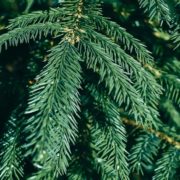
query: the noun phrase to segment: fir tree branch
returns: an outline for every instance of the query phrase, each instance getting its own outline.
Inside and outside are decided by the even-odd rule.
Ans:
[[[173,147],[171,147],[167,150],[169,151],[164,152],[161,158],[157,161],[156,165],[155,174],[153,177],[153,180],[170,180],[175,179],[176,170],[178,169],[180,160],[180,150]]]
[[[76,180],[89,178],[89,174],[93,174],[94,168],[103,179],[129,179],[129,172],[126,154],[126,132],[124,126],[126,124],[147,132],[144,136],[141,136],[133,147],[131,153],[131,169],[135,170],[139,172],[148,164],[152,164],[153,160],[153,156],[157,154],[158,146],[161,140],[172,146],[170,150],[164,154],[162,158],[158,160],[156,170],[155,179],[170,179],[175,173],[180,146],[179,138],[174,136],[169,131],[166,135],[165,126],[156,122],[158,118],[157,106],[161,92],[161,88],[157,83],[155,78],[162,83],[167,92],[165,95],[177,103],[179,103],[180,92],[179,87],[178,76],[168,74],[164,71],[160,71],[152,66],[153,59],[150,53],[142,43],[117,24],[103,17],[99,0],[68,0],[61,3],[62,7],[45,11],[40,11],[21,16],[11,21],[9,27],[10,32],[0,36],[0,49],[5,46],[6,49],[9,45],[17,45],[24,42],[29,43],[31,39],[51,36],[55,37],[57,41],[62,38],[60,43],[51,49],[47,63],[36,79],[35,84],[31,87],[30,96],[26,113],[27,121],[24,121],[25,128],[24,131],[27,136],[26,141],[23,146],[30,157],[36,170],[29,179],[40,180],[50,180],[58,178],[59,175],[66,174],[72,179]],[[84,87],[86,92],[92,101],[93,108],[81,106],[94,118],[90,125],[85,122],[79,122],[88,127],[92,142],[88,139],[88,147],[92,154],[86,153],[94,167],[85,168],[80,164],[78,155],[73,157],[71,169],[67,171],[71,157],[71,145],[76,143],[78,133],[77,118],[79,118],[80,105],[79,90],[81,83],[82,75],[81,68],[85,65],[86,69],[84,82],[88,81],[89,72],[96,75],[100,87],[104,91],[100,93],[98,89]],[[3,145],[2,162],[2,167],[0,167],[0,178],[7,179],[20,178],[23,174],[21,163],[21,151],[17,137],[20,129],[11,122],[6,139],[7,144]],[[151,18],[156,18],[160,21],[163,20],[170,22],[170,12],[165,0],[152,0],[151,2],[147,0],[139,0],[141,6],[147,10]],[[121,112],[119,112],[119,105],[136,121],[130,120],[126,118],[119,119]],[[179,40],[179,36],[176,32],[173,38],[178,48]],[[158,141],[154,141],[153,137],[157,137]],[[91,168],[90,173],[85,172]],[[94,72],[87,70],[87,68],[93,70]],[[81,58],[84,62],[81,64]]]
[[[87,65],[87,67],[92,69],[100,75],[100,82],[105,82],[106,86],[109,90],[109,94],[112,94],[114,99],[119,105],[120,107],[123,102],[127,104],[126,105],[125,109],[128,110],[128,113],[134,116],[135,119],[141,124],[145,126],[156,126],[156,121],[152,118],[151,113],[141,97],[139,93],[133,86],[133,84],[130,78],[126,75],[127,73],[118,65],[114,63],[111,57],[108,53],[97,44],[90,42],[89,42],[84,39],[81,42],[80,47],[80,51],[83,55],[83,57],[86,61]]]
[[[157,83],[153,75],[144,69],[139,62],[137,62],[134,58],[129,55],[122,49],[116,44],[111,41],[112,40],[103,35],[93,30],[89,30],[88,29],[87,34],[91,40],[96,42],[94,43],[100,44],[105,51],[109,54],[114,62],[115,63],[119,65],[123,68],[123,70],[127,72],[132,80],[134,84],[134,87],[140,91],[141,96],[147,105],[150,106],[149,109],[151,113],[151,114],[155,120],[158,120],[158,113],[156,108],[160,98],[160,94],[162,94],[161,90],[162,90],[161,86]],[[151,64],[147,66],[151,67]]]
[[[147,50],[145,45],[141,43],[138,39],[135,38],[130,34],[123,28],[116,23],[109,20],[104,17],[95,15],[96,16],[91,15],[89,16],[90,20],[90,24],[95,23],[95,26],[97,30],[101,32],[105,32],[108,37],[112,39],[115,43],[120,44],[120,42],[122,42],[125,50],[127,49],[131,53],[135,52],[135,53],[137,56],[137,60],[141,62],[143,64],[152,64],[153,58],[151,55],[151,53]]]
[[[11,19],[8,26],[6,27],[10,30],[12,30],[16,28],[24,28],[30,25],[32,25],[42,23],[51,23],[55,24],[59,22],[61,20],[62,22],[60,23],[62,23],[67,19],[63,16],[66,16],[68,13],[69,12],[64,10],[66,9],[63,7],[59,8],[55,8],[57,9],[52,8],[48,11],[37,11],[23,15],[16,17],[18,18]]]
[[[74,10],[75,11],[79,8],[78,6],[78,2],[79,4],[80,0],[70,0],[72,1],[68,1],[62,2],[62,7],[56,8],[50,8],[50,10],[46,11],[37,11],[30,13],[22,15],[16,18],[10,20],[10,22],[8,26],[8,29],[11,30],[15,28],[23,28],[29,25],[31,25],[39,23],[55,23],[55,24],[59,22],[61,24],[64,22],[73,22],[73,18],[71,17],[75,16]],[[70,6],[74,6],[74,8],[73,9],[69,9]]]
[[[149,15],[150,19],[154,19],[154,18],[158,20],[159,22],[163,21],[170,22],[172,18],[171,17],[170,10],[168,4],[163,0],[150,0],[152,1],[146,0],[138,0],[141,8],[143,8],[145,12],[147,12]]]
[[[27,155],[31,154],[35,155],[34,159],[37,164],[41,165],[41,163],[47,162],[47,165],[53,168],[55,163],[56,169],[53,169],[54,173],[57,172],[64,173],[68,164],[68,160],[70,159],[70,143],[74,143],[77,136],[77,124],[75,118],[79,109],[79,97],[78,88],[80,87],[81,73],[81,68],[79,62],[80,58],[76,51],[74,47],[66,41],[62,41],[60,44],[55,47],[53,47],[49,56],[49,60],[47,65],[36,79],[36,82],[31,88],[30,96],[29,101],[29,105],[25,113],[32,116],[27,120],[25,131],[28,135],[26,149],[27,147]],[[47,170],[48,172],[52,170]]]
[[[155,156],[157,156],[160,145],[161,140],[154,135],[155,134],[150,134],[146,132],[141,133],[136,140],[135,144],[132,147],[130,151],[129,158],[130,168],[132,172],[136,172],[143,175],[143,170],[148,167],[146,166],[152,165],[155,159]]]
[[[96,122],[92,124],[94,125],[93,126],[91,130],[93,144],[96,156],[96,162],[98,171],[102,173],[102,179],[107,179],[111,177],[114,177],[114,179],[118,179],[127,180],[129,179],[129,172],[127,160],[126,141],[126,131],[122,123],[119,119],[120,114],[119,113],[118,108],[107,96],[103,95],[103,92],[99,91],[98,90],[95,86],[91,84],[92,85],[86,84],[86,88],[94,99],[95,100],[94,105],[96,109],[104,114],[104,118],[102,123],[98,117],[94,117]]]
[[[18,180],[19,180],[23,177],[24,173],[23,160],[22,148],[20,145],[20,135],[19,118],[17,108],[12,114],[6,125],[7,127],[7,131],[4,136],[0,142],[0,179],[7,180],[14,180],[15,177]]]
[[[180,149],[180,142],[175,140],[174,139],[174,138],[169,136],[163,132],[161,132],[157,130],[150,128],[144,129],[144,127],[143,126],[136,123],[135,121],[127,119],[128,118],[124,118],[122,119],[125,124],[132,126],[136,128],[141,129],[145,131],[148,131],[151,135],[151,133],[155,135],[157,137],[169,144],[173,146],[177,149]]]
[[[30,39],[36,40],[34,39],[38,38],[41,39],[43,35],[44,36],[47,37],[48,34],[54,35],[58,34],[58,33],[63,31],[62,27],[63,26],[59,24],[45,23],[38,23],[40,24],[30,25],[29,26],[22,28],[17,28],[7,33],[0,36],[0,51],[1,51],[3,46],[4,46],[6,50],[8,46],[16,46],[20,43],[29,43]]]

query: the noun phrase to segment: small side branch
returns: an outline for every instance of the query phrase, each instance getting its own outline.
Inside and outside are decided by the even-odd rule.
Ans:
[[[155,130],[151,128],[146,128],[146,132],[147,130],[148,132],[153,134],[157,137],[161,139],[167,143],[171,145],[176,146],[174,147],[180,150],[180,142],[179,142],[175,140],[174,139],[174,138],[169,136],[162,132]],[[125,124],[135,127],[139,129],[144,129],[144,127],[143,126],[136,123],[135,121],[127,119],[128,118],[122,118],[124,124]]]

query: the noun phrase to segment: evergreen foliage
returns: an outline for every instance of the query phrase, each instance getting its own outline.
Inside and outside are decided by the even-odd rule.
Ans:
[[[1,152],[0,156],[1,158],[0,171],[0,175],[1,179],[8,180],[12,180],[15,178],[19,179],[24,176],[23,169],[23,154],[20,139],[20,124],[19,120],[22,118],[22,114],[20,115],[16,114],[20,111],[19,108],[15,110],[14,111],[10,117],[10,118],[6,125],[7,127],[7,129],[1,141]]]
[[[139,0],[140,7],[144,8],[145,12],[147,12],[149,15],[150,19],[156,18],[159,21],[171,21],[171,17],[170,10],[168,6],[168,5],[165,0],[150,0],[152,1],[144,0]]]
[[[154,175],[153,179],[176,179],[176,176],[175,176],[177,168],[178,168],[180,159],[179,160],[180,155],[179,154],[179,150],[175,149],[171,147],[171,148],[168,149],[167,152],[164,153],[162,158],[157,161],[157,168],[155,170],[155,177]]]
[[[26,110],[16,109],[6,124],[6,132],[1,140],[0,167],[0,179],[17,179],[42,180],[69,179],[75,180],[96,179],[105,179],[123,180],[136,179],[132,176],[136,173],[141,176],[151,166],[156,163],[153,178],[155,180],[171,180],[176,178],[180,160],[180,145],[177,130],[167,126],[162,120],[159,111],[159,105],[162,99],[169,100],[175,105],[174,111],[180,108],[180,84],[179,63],[177,58],[173,62],[163,65],[161,70],[156,67],[153,56],[145,45],[117,23],[104,16],[101,2],[97,0],[66,0],[60,3],[58,7],[43,11],[39,11],[21,15],[9,21],[8,32],[0,35],[0,51],[7,49],[11,46],[18,46],[25,43],[31,44],[33,41],[47,39],[54,42],[48,50],[47,61],[29,88],[29,96]],[[160,22],[165,20],[168,24],[173,22],[169,4],[164,0],[155,1],[139,0],[139,4],[148,14],[150,19]],[[178,26],[171,38],[174,42],[173,48],[178,48],[180,44]],[[32,172],[26,172],[24,166],[32,166]],[[29,1],[26,11],[30,9],[33,2]],[[130,140],[133,136],[133,145],[129,148]],[[127,129],[125,124],[133,126]]]

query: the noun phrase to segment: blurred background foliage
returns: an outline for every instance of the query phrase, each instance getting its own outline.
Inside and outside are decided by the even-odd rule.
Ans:
[[[110,18],[118,23],[137,38],[144,42],[152,53],[155,59],[156,69],[152,71],[160,83],[164,83],[165,87],[168,84],[170,88],[176,86],[177,89],[180,89],[180,60],[179,62],[180,54],[180,49],[174,50],[175,45],[171,42],[170,37],[175,27],[173,26],[169,27],[169,25],[165,23],[161,26],[156,20],[149,20],[148,15],[144,13],[142,9],[140,9],[137,0],[104,0],[103,9],[104,15]],[[4,123],[8,118],[13,109],[19,104],[26,104],[26,101],[28,93],[28,86],[33,85],[34,78],[39,72],[46,62],[47,49],[54,44],[53,39],[45,39],[40,42],[38,41],[28,44],[24,44],[17,47],[10,47],[7,51],[3,51],[0,55],[0,111],[1,135],[2,135],[4,127]],[[38,10],[47,10],[51,7],[56,7],[62,0],[7,0],[0,0],[0,35],[8,30],[4,27],[8,24],[8,20],[29,11]],[[162,97],[159,107],[161,118],[168,126],[172,131],[177,132],[180,130],[180,99],[175,102],[171,101],[171,97],[167,98]],[[149,175],[155,167],[150,166],[146,168],[146,174],[142,178],[134,175],[132,180],[146,180],[151,179]],[[180,4],[176,6],[176,14],[180,14]],[[162,82],[162,77],[168,77],[169,81]],[[177,0],[168,0],[170,7],[173,2],[177,2]],[[179,17],[173,20],[179,25]],[[130,144],[133,141],[129,141]]]

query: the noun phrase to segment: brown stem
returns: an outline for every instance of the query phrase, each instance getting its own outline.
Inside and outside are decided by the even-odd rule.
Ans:
[[[180,149],[180,142],[179,142],[175,140],[174,139],[174,138],[169,136],[162,132],[155,130],[151,128],[146,128],[146,132],[147,130],[148,132],[153,134],[157,137],[161,139],[167,143],[171,145],[175,146],[175,148]],[[136,123],[135,121],[127,119],[128,118],[122,118],[122,119],[124,123],[125,124],[135,127],[139,129],[144,129],[144,127],[143,126]]]
[[[154,74],[156,78],[160,78],[162,75],[163,74],[159,71],[161,70],[156,69],[150,65],[149,64],[145,64],[144,67],[146,68]]]

